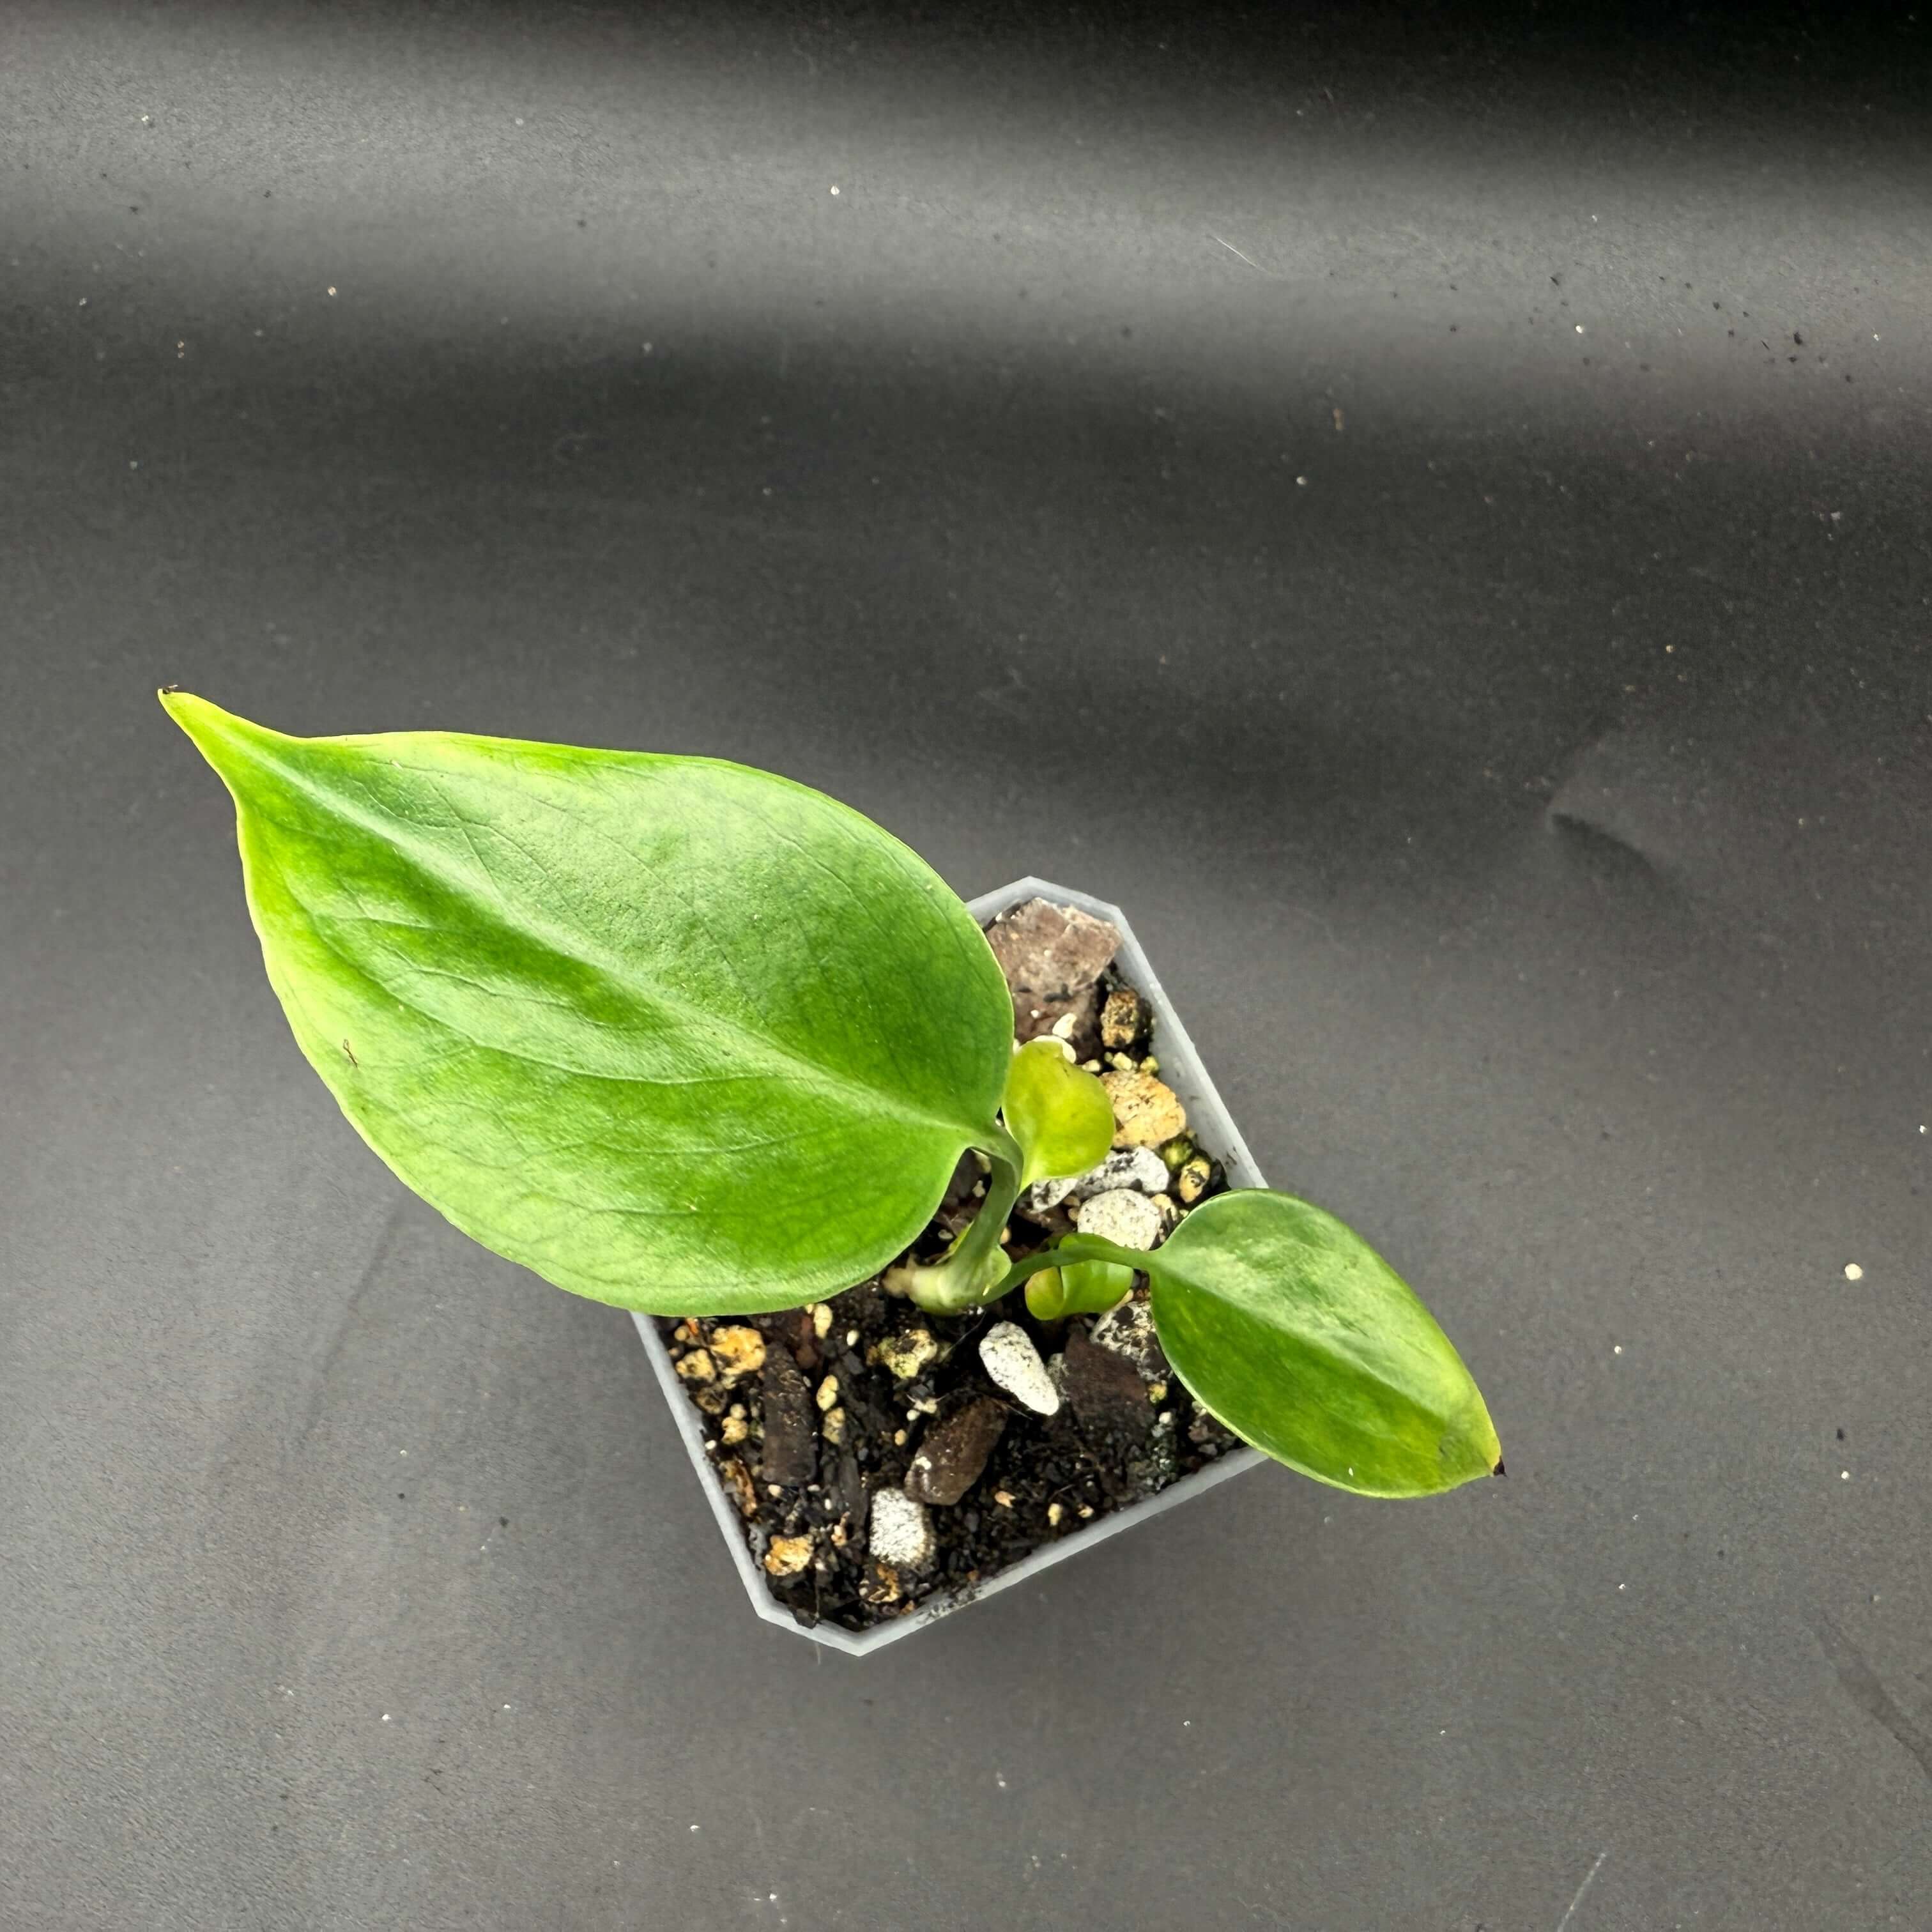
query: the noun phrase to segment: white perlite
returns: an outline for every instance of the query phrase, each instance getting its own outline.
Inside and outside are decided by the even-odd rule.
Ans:
[[[883,1489],[873,1494],[869,1512],[869,1549],[873,1558],[895,1568],[917,1570],[930,1563],[937,1548],[926,1508],[898,1489]]]
[[[1024,1210],[1036,1218],[1070,1199],[1081,1202],[1100,1193],[1121,1190],[1136,1190],[1150,1195],[1168,1187],[1172,1180],[1164,1161],[1152,1148],[1140,1148],[1112,1151],[1096,1166],[1071,1179],[1045,1180],[1032,1184],[1025,1192]]]
[[[1042,1416],[1055,1414],[1061,1400],[1030,1338],[1016,1323],[1002,1320],[988,1330],[980,1344],[980,1359],[991,1380],[1027,1408]]]
[[[1071,1192],[1076,1200],[1083,1202],[1102,1192],[1132,1189],[1150,1196],[1168,1188],[1171,1178],[1166,1164],[1158,1153],[1146,1147],[1114,1150],[1100,1165],[1074,1180]]]
[[[1118,1189],[1094,1196],[1076,1208],[1074,1217],[1080,1232],[1108,1240],[1123,1248],[1145,1252],[1154,1247],[1162,1233],[1161,1212],[1148,1196],[1130,1190]]]

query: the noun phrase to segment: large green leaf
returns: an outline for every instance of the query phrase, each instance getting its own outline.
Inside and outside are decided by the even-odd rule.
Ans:
[[[996,1122],[1011,1050],[1012,1004],[998,964],[964,907],[916,855],[855,812],[791,781],[720,761],[424,733],[304,740],[282,736],[178,692],[163,699],[236,798],[245,884],[270,978],[302,1048],[358,1130],[404,1180],[476,1239],[578,1294],[654,1312],[748,1312],[790,1306],[862,1280],[901,1251],[928,1222],[964,1148],[1011,1148]]]
[[[1160,1248],[1138,1259],[1150,1275],[1155,1322],[1162,1349],[1193,1394],[1239,1436],[1289,1466],[1338,1487],[1380,1497],[1437,1492],[1497,1471],[1502,1456],[1498,1438],[1478,1388],[1453,1346],[1414,1292],[1359,1236],[1326,1211],[1285,1194],[1241,1189],[1210,1200],[1185,1219]]]

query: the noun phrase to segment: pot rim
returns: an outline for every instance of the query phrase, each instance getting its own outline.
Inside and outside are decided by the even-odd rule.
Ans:
[[[835,1651],[861,1656],[924,1629],[950,1613],[1038,1575],[1044,1569],[1269,1460],[1253,1448],[1238,1448],[1152,1496],[1108,1514],[1039,1549],[985,1582],[934,1594],[909,1613],[855,1633],[826,1622],[808,1628],[771,1596],[752,1552],[736,1509],[705,1450],[703,1418],[685,1393],[651,1315],[635,1312],[632,1318],[755,1613],[765,1621]],[[970,901],[968,909],[980,924],[1036,896],[1112,922],[1122,935],[1115,962],[1155,1010],[1162,1078],[1177,1092],[1187,1112],[1190,1130],[1220,1160],[1232,1185],[1265,1186],[1247,1145],[1228,1114],[1174,1007],[1120,908],[1082,892],[1030,875]]]

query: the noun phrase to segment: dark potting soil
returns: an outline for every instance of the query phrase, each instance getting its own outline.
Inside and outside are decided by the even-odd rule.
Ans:
[[[855,1632],[904,1614],[937,1593],[970,1593],[1034,1551],[1156,1493],[1239,1446],[1236,1438],[1196,1403],[1161,1357],[1148,1324],[1119,1312],[1103,1324],[1118,1348],[1093,1341],[1096,1317],[1037,1322],[1020,1292],[958,1318],[932,1316],[885,1292],[874,1278],[811,1308],[752,1316],[659,1319],[658,1327],[688,1394],[704,1414],[706,1445],[774,1598],[806,1625],[824,1619]],[[1036,1414],[991,1380],[977,1346],[991,1326],[1014,1322],[1032,1338],[1062,1397],[1053,1416]],[[932,1532],[929,1558],[888,1564],[871,1549],[872,1498],[884,1490],[904,1490],[920,1502]],[[983,1170],[968,1154],[914,1253],[934,1258],[974,1216]],[[1027,1214],[1022,1204],[1009,1220],[1008,1254],[1018,1259],[1074,1225],[1066,1206]],[[1149,1047],[1144,1023],[1113,1066],[1139,1066]],[[1225,1186],[1218,1162],[1205,1179],[1190,1178],[1196,1204]],[[1194,1143],[1182,1136],[1161,1150],[1176,1172]],[[1095,988],[1102,998],[1123,984],[1110,970]],[[1016,992],[1020,1033],[1028,1032],[1024,988]],[[1157,1198],[1169,1216],[1187,1211],[1165,1192]],[[1134,1294],[1144,1312],[1145,1277],[1136,1275]]]

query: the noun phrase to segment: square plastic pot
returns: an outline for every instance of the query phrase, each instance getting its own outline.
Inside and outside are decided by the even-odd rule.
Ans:
[[[1154,1496],[1103,1516],[1042,1548],[990,1579],[958,1592],[937,1593],[912,1612],[856,1634],[826,1622],[807,1628],[770,1596],[742,1531],[740,1516],[704,1451],[703,1418],[686,1396],[651,1316],[639,1314],[633,1318],[695,1471],[756,1615],[810,1640],[849,1654],[862,1654],[908,1637],[965,1605],[1012,1587],[1268,1460],[1252,1448],[1235,1450]],[[1262,1176],[1121,910],[1077,891],[1029,877],[975,899],[969,908],[980,923],[1035,896],[1108,920],[1122,934],[1116,962],[1126,978],[1150,1002],[1157,1016],[1156,1039],[1162,1079],[1173,1088],[1186,1109],[1190,1130],[1205,1150],[1220,1159],[1231,1185],[1264,1186]]]

